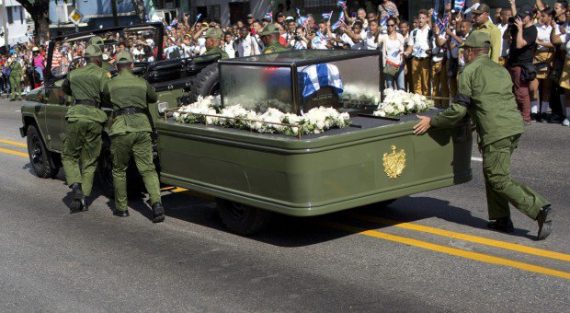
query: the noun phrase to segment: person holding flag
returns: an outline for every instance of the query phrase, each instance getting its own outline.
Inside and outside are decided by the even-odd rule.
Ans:
[[[389,0],[384,0],[379,4],[378,9],[379,14],[381,19],[385,17],[393,17],[398,18],[399,16],[399,12],[397,7],[395,3]]]

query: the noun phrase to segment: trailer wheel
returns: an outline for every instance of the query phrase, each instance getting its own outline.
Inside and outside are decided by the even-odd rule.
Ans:
[[[52,159],[52,155],[47,149],[35,125],[29,125],[26,134],[27,138],[27,144],[30,163],[35,174],[36,175],[41,178],[52,178],[56,176],[58,172],[59,168]]]
[[[215,96],[220,93],[219,74],[218,63],[213,63],[204,68],[200,72],[193,80],[191,84],[191,88],[190,97],[191,101],[196,101],[199,96],[205,97],[211,95]]]
[[[218,198],[216,199],[218,212],[223,224],[232,232],[237,234],[246,236],[255,234],[268,224],[272,216],[271,212],[261,209]]]

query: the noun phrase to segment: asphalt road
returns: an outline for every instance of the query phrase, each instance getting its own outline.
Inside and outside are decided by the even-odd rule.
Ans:
[[[518,212],[512,212],[516,230],[511,236],[486,230],[486,206],[480,162],[476,153],[473,161],[474,179],[466,184],[403,198],[386,207],[375,205],[321,217],[304,219],[280,217],[263,233],[251,238],[236,236],[224,230],[211,200],[187,191],[165,191],[163,200],[167,210],[167,220],[160,225],[148,221],[149,213],[140,201],[131,203],[131,217],[123,219],[112,216],[107,199],[100,195],[86,213],[70,215],[63,200],[67,191],[61,171],[56,179],[39,179],[31,173],[26,155],[25,140],[19,137],[19,102],[9,102],[2,98],[0,104],[0,312],[427,312],[570,312],[570,213],[568,206],[570,163],[569,129],[558,125],[535,124],[528,127],[514,156],[512,175],[547,196],[556,210],[554,233],[544,242],[533,241],[537,224]]]

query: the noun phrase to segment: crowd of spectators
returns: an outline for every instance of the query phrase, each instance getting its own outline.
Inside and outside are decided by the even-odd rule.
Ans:
[[[367,6],[355,7],[359,1],[338,1],[337,13],[325,12],[321,15],[303,14],[302,10],[280,7],[278,11],[259,17],[249,14],[232,25],[222,26],[218,21],[198,18],[191,19],[188,14],[164,24],[163,59],[192,58],[206,53],[206,30],[213,28],[221,30],[224,35],[220,45],[230,58],[263,54],[264,44],[259,34],[267,24],[274,24],[280,31],[279,41],[282,46],[291,49],[329,49],[380,50],[383,56],[384,87],[401,89],[433,97],[438,105],[445,107],[458,92],[457,79],[464,65],[461,44],[472,31],[487,31],[491,38],[491,59],[507,68],[512,77],[515,97],[524,120],[528,124],[532,120],[553,122],[570,126],[570,14],[567,0],[557,0],[551,8],[539,0],[532,6],[517,6],[515,0],[511,0],[508,7],[491,9],[488,5],[474,0],[473,5],[467,8],[464,0],[444,1],[441,8],[423,9],[408,21],[401,18],[396,5],[391,0],[381,0],[378,6],[370,5],[371,1],[366,1]],[[104,39],[115,43],[104,55],[112,65],[114,54],[129,48],[137,61],[149,61],[158,57],[152,34],[108,34]],[[42,68],[45,64],[45,47],[22,46],[16,48],[11,54],[26,70],[22,82],[28,90],[42,80]],[[54,53],[54,67],[64,69],[81,56],[86,43],[79,42],[70,46],[59,46]],[[0,66],[3,74],[0,80],[0,92],[6,92],[9,87],[5,72],[7,57],[0,57]]]
[[[20,64],[22,70],[18,81],[20,81],[22,90],[26,93],[42,84],[46,60],[47,46],[35,46],[31,43],[26,44],[20,44],[13,46],[7,54],[0,54],[0,94],[8,95],[11,90],[10,84],[11,68],[12,63],[17,62]]]

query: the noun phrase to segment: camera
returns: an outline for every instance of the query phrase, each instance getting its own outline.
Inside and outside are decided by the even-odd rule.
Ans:
[[[515,17],[509,17],[508,20],[508,24],[510,25],[514,25],[516,20]]]

